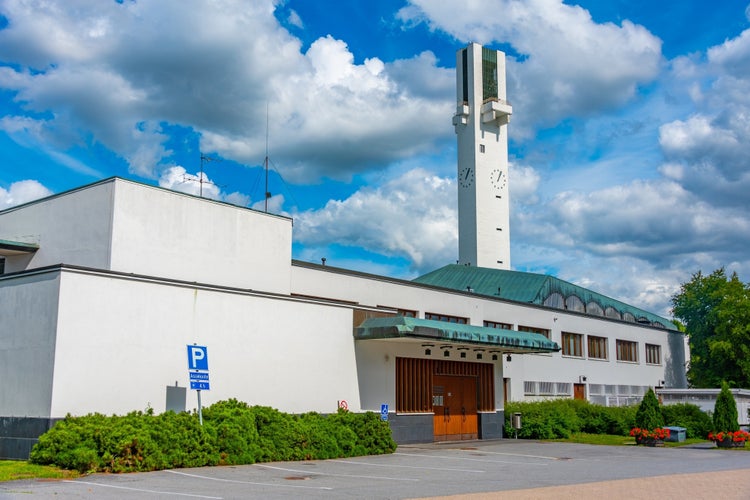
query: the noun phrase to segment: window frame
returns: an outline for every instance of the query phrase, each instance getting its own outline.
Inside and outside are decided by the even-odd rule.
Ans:
[[[542,328],[525,325],[518,325],[517,331],[521,332],[530,333],[535,333],[540,334],[544,336],[548,339],[551,339],[551,330]]]
[[[483,322],[483,326],[486,327],[491,328],[502,329],[513,330],[513,325],[508,323],[485,320]]]
[[[638,363],[638,342],[621,339],[616,339],[616,355],[617,361],[633,363]]]
[[[662,365],[661,345],[657,344],[653,344],[645,343],[645,354],[646,364],[657,365]],[[656,361],[653,361],[654,353],[656,357]]]
[[[608,339],[604,337],[592,335],[587,335],[587,357],[590,359],[601,360],[605,361],[609,359],[608,354]],[[592,354],[592,346],[594,346],[594,352],[596,353]],[[603,355],[597,355],[603,350]]]
[[[425,312],[425,319],[437,321],[440,321],[457,324],[469,324],[469,319],[465,317],[461,317],[444,314],[439,313]]]
[[[561,332],[562,348],[561,352],[563,356],[579,358],[584,359],[583,350],[583,336],[584,335],[572,332]],[[569,346],[567,339],[573,340],[573,343]],[[574,347],[573,348],[573,353],[569,352],[569,347]]]

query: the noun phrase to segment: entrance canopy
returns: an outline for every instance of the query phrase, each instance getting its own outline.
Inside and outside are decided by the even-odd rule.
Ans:
[[[547,353],[560,351],[560,347],[541,334],[521,332],[512,330],[493,328],[400,316],[392,317],[368,318],[358,327],[354,328],[354,338],[359,340],[394,339],[409,339],[457,344],[466,344],[477,345],[488,348],[493,348],[503,352],[522,353]]]
[[[8,256],[24,254],[36,252],[39,248],[39,245],[31,243],[19,242],[0,239],[0,256]]]

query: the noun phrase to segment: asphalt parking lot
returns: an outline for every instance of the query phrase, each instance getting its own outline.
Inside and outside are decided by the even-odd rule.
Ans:
[[[272,498],[417,498],[464,495],[474,498],[602,498],[715,498],[718,490],[712,489],[702,494],[701,486],[732,482],[731,487],[718,496],[725,498],[750,498],[750,452],[712,449],[705,447],[660,448],[598,446],[516,440],[499,440],[443,444],[401,445],[393,455],[361,457],[323,461],[283,462],[250,465],[171,470],[132,474],[96,474],[69,481],[20,481],[0,483],[0,499],[56,498],[61,499],[99,498],[197,498],[201,499]],[[633,489],[626,480],[636,478],[639,488]],[[657,492],[658,496],[648,496],[648,491]],[[615,485],[621,489],[607,489],[608,485]]]

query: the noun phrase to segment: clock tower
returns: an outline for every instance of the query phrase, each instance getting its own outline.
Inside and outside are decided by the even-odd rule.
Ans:
[[[503,52],[485,48],[474,42],[457,52],[456,72],[457,90],[457,109],[453,119],[458,145],[458,186],[459,264],[498,269],[510,269],[509,198],[508,193],[508,149],[507,128],[513,108],[506,100],[505,57]]]

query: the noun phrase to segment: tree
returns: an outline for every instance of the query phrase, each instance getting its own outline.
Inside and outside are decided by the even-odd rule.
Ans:
[[[699,271],[693,275],[691,280],[682,284],[679,292],[672,297],[673,315],[684,324],[689,340],[690,352],[690,367],[688,371],[688,379],[692,387],[717,387],[724,381],[735,387],[750,387],[750,286],[741,282],[735,273],[728,277],[721,267],[706,277]]]
[[[738,413],[736,403],[728,385],[724,382],[715,404],[713,416],[713,427],[716,432],[734,432],[739,430]]]
[[[659,402],[652,388],[649,388],[641,402],[636,413],[635,420],[635,426],[639,428],[651,430],[663,427],[664,425],[664,419]]]

